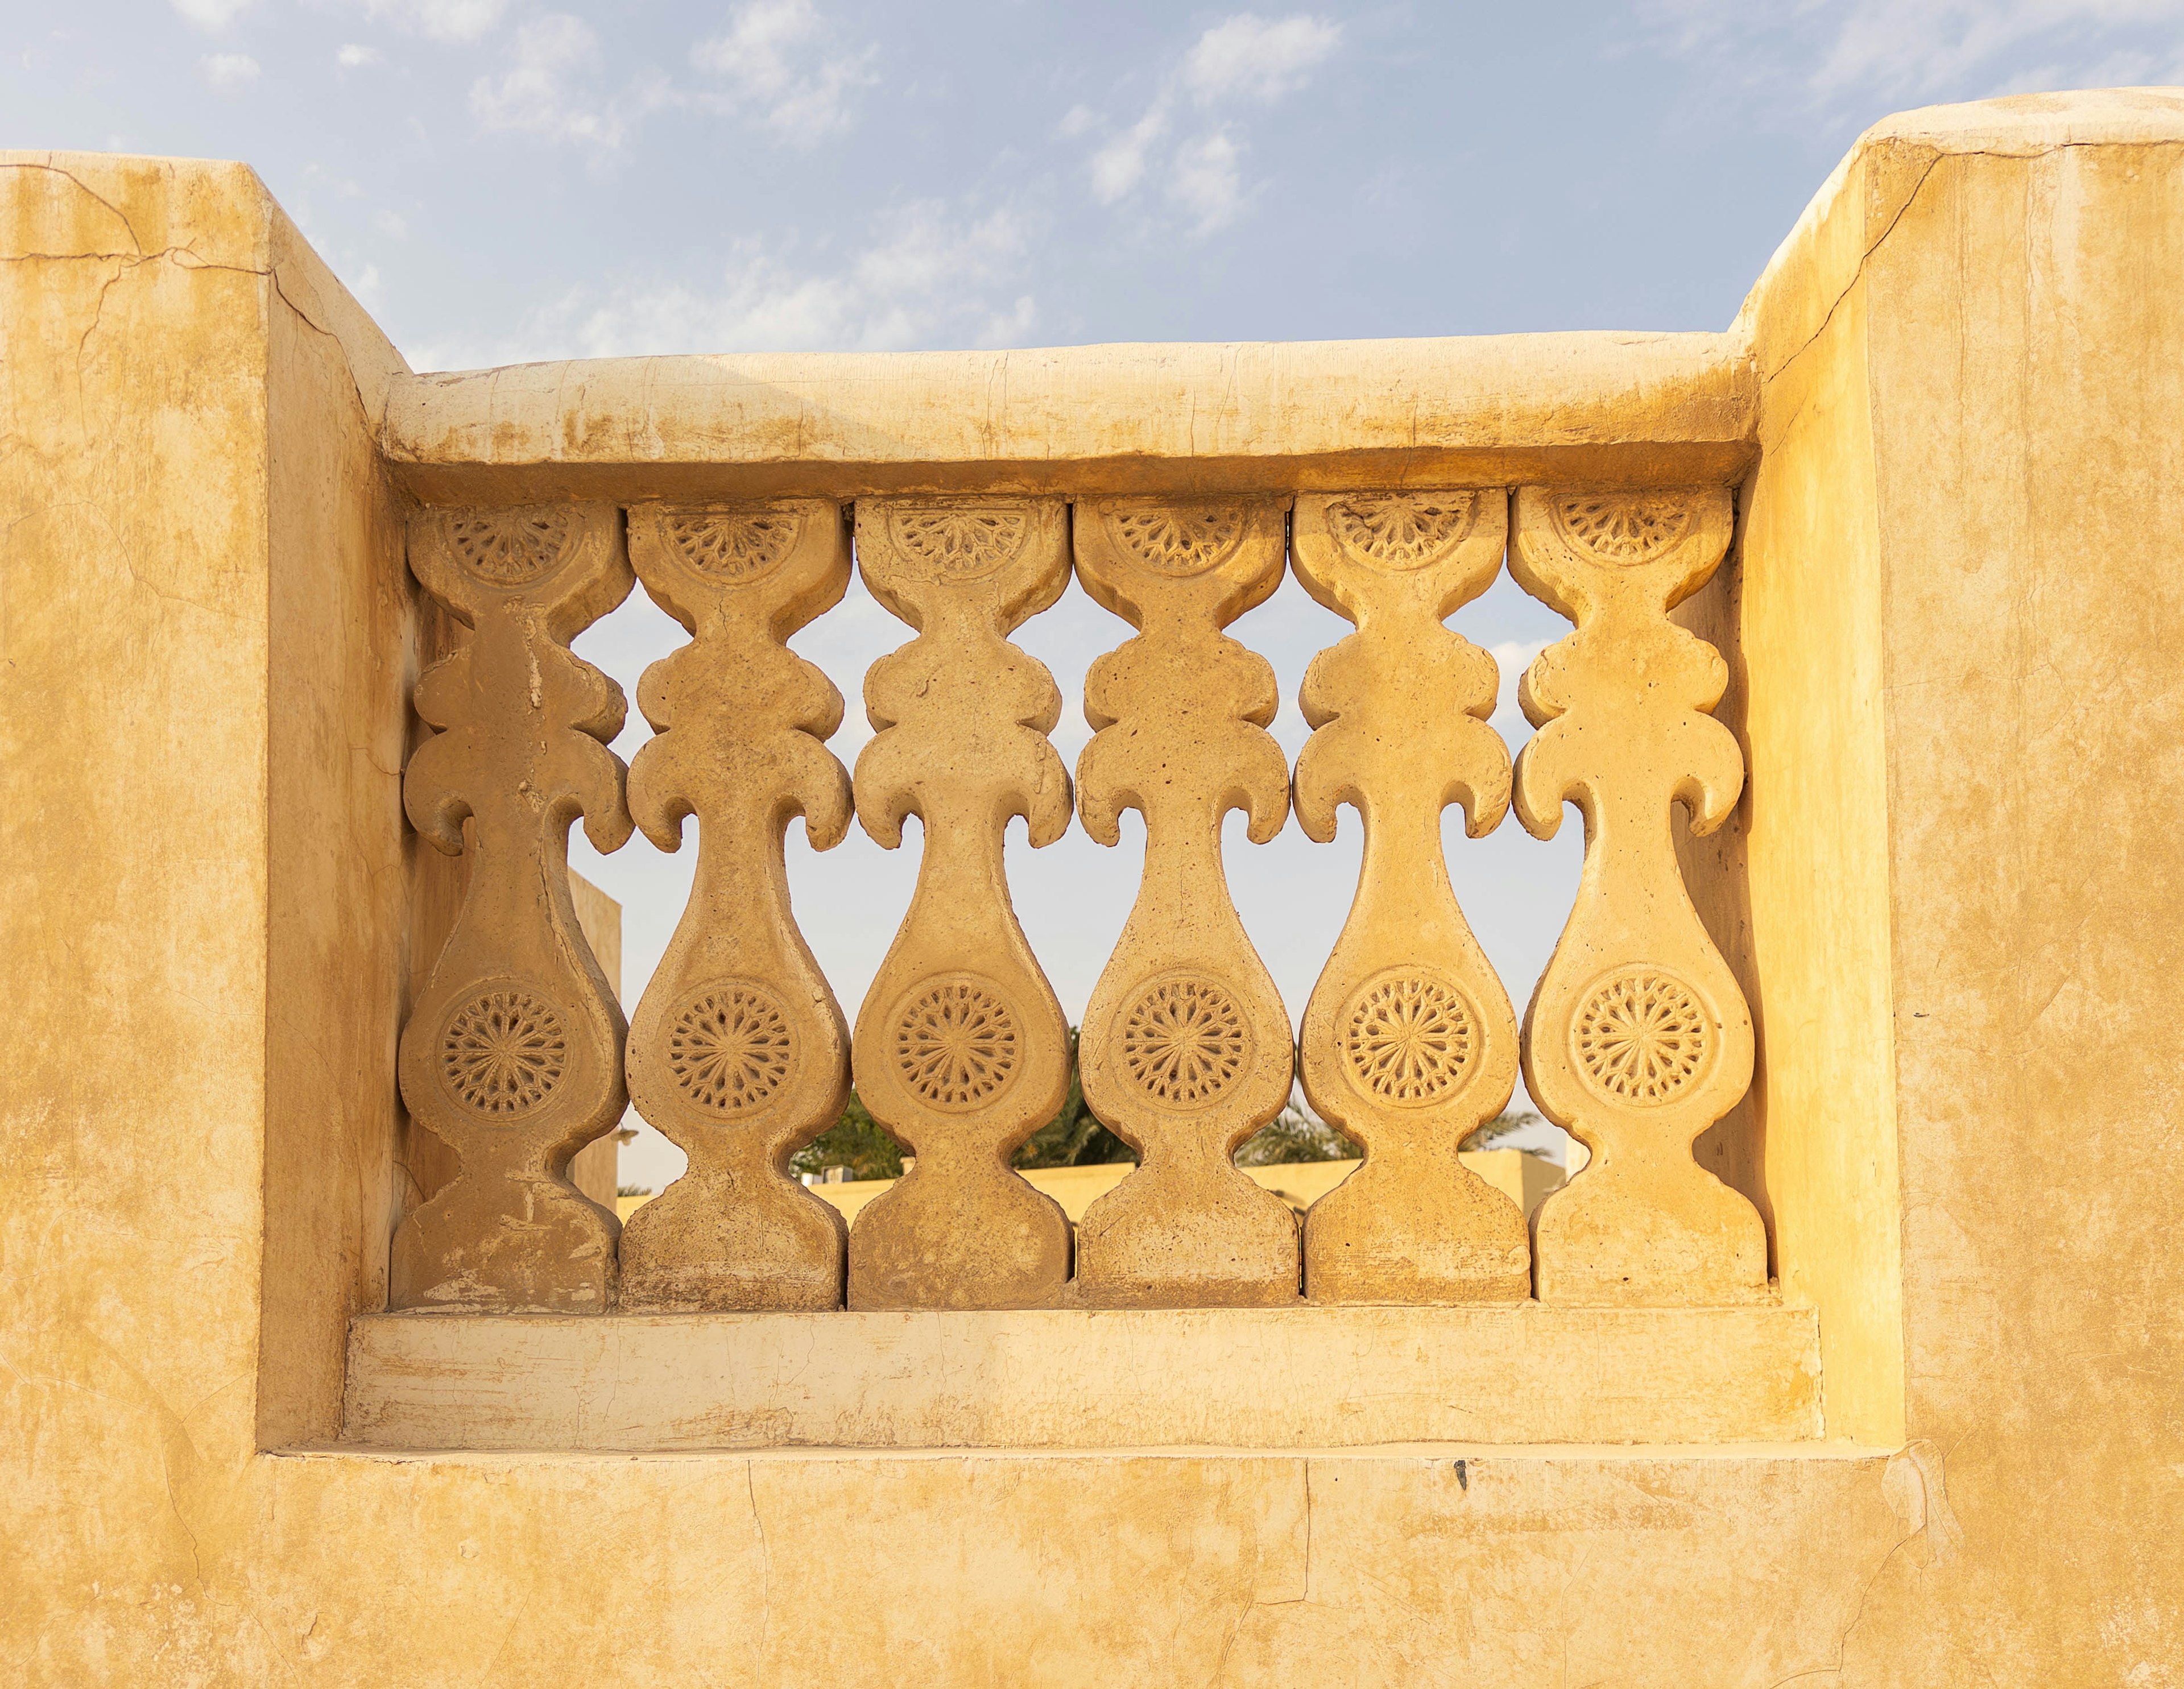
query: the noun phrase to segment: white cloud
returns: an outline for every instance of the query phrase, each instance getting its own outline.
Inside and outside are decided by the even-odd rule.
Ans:
[[[354,69],[376,65],[384,61],[378,49],[363,45],[349,43],[342,45],[337,54],[337,64],[343,68]]]
[[[205,56],[199,60],[199,70],[205,81],[215,91],[225,93],[237,92],[257,81],[262,71],[258,61],[248,55],[223,53]]]
[[[365,0],[365,14],[373,21],[384,21],[432,40],[446,42],[467,42],[479,40],[498,25],[507,8],[508,0]]]
[[[630,356],[681,353],[811,350],[896,350],[942,343],[1018,344],[1038,319],[1035,300],[1016,291],[1029,258],[1029,233],[1018,216],[1006,209],[968,219],[932,203],[910,205],[885,220],[855,259],[839,269],[802,268],[755,242],[740,248],[715,288],[696,288],[680,282],[625,284],[602,298],[580,289],[533,315],[514,337],[488,343],[420,349],[418,368],[448,368],[572,357]]]
[[[1136,123],[1094,153],[1089,165],[1095,197],[1103,204],[1112,204],[1133,191],[1145,175],[1150,150],[1166,133],[1167,120],[1164,104],[1157,103]]]
[[[481,127],[486,131],[528,133],[550,140],[583,142],[608,152],[620,148],[640,118],[675,98],[655,73],[638,76],[621,96],[602,102],[583,86],[586,73],[599,63],[599,41],[588,25],[573,15],[554,12],[523,24],[517,31],[508,67],[499,77],[479,77],[471,86],[470,104]]]
[[[1663,0],[1652,12],[1666,30],[1671,51],[1713,62],[1747,88],[1801,87],[1810,106],[1872,108],[1892,101],[1977,98],[2039,88],[2098,86],[2184,75],[2184,44],[2176,35],[2184,20],[2183,0],[1818,0],[1782,14],[1730,0]]]
[[[698,70],[725,79],[729,87],[726,104],[754,112],[764,126],[792,144],[809,145],[850,123],[850,102],[855,91],[878,81],[870,67],[878,50],[872,44],[854,50],[839,46],[836,31],[809,0],[749,0],[733,13],[726,32],[696,43],[690,55]]]
[[[1028,294],[1019,296],[1008,311],[994,313],[975,336],[973,344],[982,348],[1022,347],[1029,343],[1039,318],[1034,298]]]
[[[378,231],[389,238],[398,241],[406,239],[410,231],[405,220],[392,210],[383,209],[374,215],[373,224]]]
[[[1340,26],[1304,14],[1271,22],[1249,12],[1233,16],[1206,31],[1184,60],[1184,80],[1194,96],[1204,103],[1238,94],[1268,103],[1303,85],[1312,70],[1334,52],[1340,39]]]
[[[1248,198],[1239,167],[1246,144],[1233,119],[1174,141],[1163,162],[1161,156],[1175,126],[1172,114],[1185,92],[1201,108],[1240,98],[1268,104],[1302,86],[1311,74],[1340,43],[1340,26],[1303,14],[1270,22],[1253,13],[1241,13],[1207,29],[1164,78],[1141,117],[1128,127],[1112,134],[1092,152],[1086,166],[1093,196],[1101,205],[1117,205],[1134,194],[1159,165],[1165,198],[1188,215],[1198,233],[1206,234],[1234,220]],[[1078,104],[1063,119],[1060,133],[1068,139],[1099,127],[1098,115]]]
[[[1201,234],[1210,232],[1233,220],[1243,198],[1238,167],[1240,148],[1225,130],[1219,130],[1178,148],[1167,188],[1168,196],[1191,215]]]
[[[254,0],[170,0],[174,10],[197,28],[214,32],[223,30],[253,3]]]

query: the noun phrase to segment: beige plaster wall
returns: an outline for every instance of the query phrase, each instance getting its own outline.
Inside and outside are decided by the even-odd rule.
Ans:
[[[1780,1269],[1819,1305],[1830,1413],[1903,1451],[1501,1449],[1008,1455],[375,1456],[261,1452],[263,1429],[322,1421],[324,1350],[314,1349],[359,1290],[308,1286],[286,1310],[261,1292],[280,1216],[327,1240],[330,1280],[371,1259],[366,1237],[384,1222],[343,1157],[385,1153],[370,1141],[387,1052],[376,1037],[331,1031],[272,994],[360,957],[359,989],[383,1003],[418,946],[373,912],[324,923],[312,886],[409,873],[384,817],[404,671],[381,651],[325,677],[326,694],[293,726],[275,720],[274,630],[398,625],[379,493],[349,487],[323,516],[296,516],[334,481],[359,471],[374,353],[328,282],[322,312],[279,260],[288,240],[248,171],[226,165],[9,155],[0,160],[0,923],[15,986],[0,1023],[0,1669],[11,1682],[257,1684],[2177,1684],[2184,1670],[2183,1271],[2163,1177],[2184,1091],[2184,1030],[2170,1007],[2184,866],[2174,794],[2184,693],[2173,683],[2184,616],[2184,98],[2002,102],[1894,120],[1862,144],[1786,250],[1747,315],[1769,460],[1746,490],[1741,645],[1752,769],[1743,856],[1752,967],[1771,1076],[1739,1155],[1770,1198]],[[1827,1246],[1831,1210],[1900,1215],[1895,1316],[1887,1268]],[[1809,617],[1801,670],[1758,666]],[[340,1172],[330,1191],[296,1185],[309,1151]],[[1825,966],[1793,958],[1801,931],[1834,946]],[[1825,851],[1802,833],[1826,822],[1844,836]]]

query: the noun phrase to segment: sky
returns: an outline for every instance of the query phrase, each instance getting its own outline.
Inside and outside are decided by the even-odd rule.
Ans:
[[[189,155],[247,160],[417,370],[654,353],[1028,347],[1123,341],[1339,339],[1584,329],[1719,330],[1858,131],[1892,110],[2031,90],[2184,82],[2184,0],[1678,0],[1638,4],[1085,5],[994,0],[915,5],[804,0],[573,5],[499,0],[80,0],[66,8],[0,0],[0,146]],[[1079,1014],[1133,900],[1144,835],[1130,817],[1118,850],[1072,833],[1036,852],[1013,825],[1008,856],[1017,913],[1072,1020]],[[1227,833],[1232,892],[1295,1019],[1340,928],[1358,867],[1358,822],[1349,811],[1333,845],[1311,844],[1294,823],[1265,847]],[[1510,820],[1480,842],[1445,828],[1457,895],[1519,1009],[1550,954],[1577,882],[1580,828],[1536,842]],[[889,853],[856,830],[833,853],[812,853],[797,826],[788,844],[796,916],[851,1018],[910,899],[917,834]],[[608,859],[573,841],[571,862],[625,906],[624,999],[632,1006],[682,913],[696,823],[675,856],[638,839]],[[833,749],[849,764],[869,733],[858,700],[865,667],[911,635],[855,583],[845,602],[794,640],[850,700]],[[1295,691],[1310,656],[1347,630],[1292,582],[1230,631],[1274,664],[1283,700],[1273,732],[1293,757],[1306,737]],[[1054,740],[1070,763],[1089,735],[1080,711],[1085,666],[1129,632],[1074,588],[1017,638],[1052,670],[1068,704]],[[1516,750],[1529,731],[1513,706],[1517,673],[1565,625],[1505,578],[1451,622],[1502,664],[1501,731]],[[684,636],[639,593],[576,644],[626,688]],[[658,1189],[682,1156],[648,1128],[622,1153],[623,1179]],[[634,709],[616,750],[631,756],[649,732]]]

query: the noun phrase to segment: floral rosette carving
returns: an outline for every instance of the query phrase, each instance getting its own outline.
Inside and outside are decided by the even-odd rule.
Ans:
[[[833,1308],[844,1300],[845,1227],[838,1213],[787,1174],[788,1157],[838,1118],[849,1086],[848,1034],[842,1014],[792,915],[784,856],[786,828],[800,816],[813,848],[829,850],[845,836],[851,811],[849,776],[823,744],[843,720],[842,695],[817,668],[786,649],[787,638],[839,602],[850,578],[849,531],[839,505],[826,499],[755,504],[633,506],[629,516],[632,561],[649,595],[694,636],[687,645],[645,670],[638,705],[655,732],[632,766],[629,802],[636,822],[661,850],[679,849],[685,820],[698,821],[697,868],[684,913],[633,1017],[627,1062],[630,1094],[640,1113],[688,1155],[688,1171],[630,1218],[621,1245],[623,1306],[655,1312]]]
[[[1306,1296],[1315,1301],[1448,1302],[1522,1299],[1529,1290],[1529,1251],[1523,1210],[1458,1161],[1462,1141],[1508,1102],[1519,1062],[1515,1013],[1457,903],[1442,850],[1441,815],[1461,804],[1473,839],[1497,827],[1509,804],[1510,756],[1489,722],[1498,694],[1498,671],[1491,656],[1443,624],[1498,576],[1507,532],[1507,493],[1462,490],[1301,497],[1294,519],[1293,566],[1307,591],[1357,630],[1312,660],[1300,695],[1312,734],[1296,765],[1298,821],[1312,839],[1332,841],[1342,805],[1356,809],[1364,828],[1364,852],[1350,916],[1306,1006],[1301,1046],[1302,1088],[1317,1112],[1367,1147],[1367,1161],[1307,1212],[1304,1234]]]
[[[854,785],[860,824],[886,849],[899,847],[906,816],[921,819],[923,850],[913,900],[858,1013],[852,1051],[858,1095],[872,1116],[916,1154],[915,1168],[859,1213],[849,1240],[849,1303],[854,1308],[1042,1307],[1059,1301],[1069,1274],[1070,1237],[1067,1215],[1010,1167],[1011,1153],[1058,1112],[1068,1091],[1068,1024],[1016,919],[1007,890],[1003,840],[1011,819],[1023,817],[1035,848],[1061,838],[1071,817],[1070,779],[1046,737],[1059,719],[1061,695],[1047,670],[1005,636],[1059,598],[1068,580],[1066,508],[1056,501],[990,500],[860,501],[855,519],[858,565],[874,596],[919,635],[871,668],[864,692],[875,734],[858,759]]]
[[[1524,588],[1575,623],[1575,632],[1542,653],[1526,673],[1519,697],[1537,732],[1517,761],[1513,800],[1519,819],[1536,837],[1552,837],[1569,802],[1586,820],[1586,864],[1575,905],[1527,1013],[1524,1033],[1526,1086],[1543,1111],[1589,1147],[1589,1164],[1536,1215],[1537,1289],[1542,1301],[1602,1304],[1752,1300],[1767,1295],[1765,1238],[1756,1209],[1693,1159],[1691,1144],[1741,1099],[1752,1079],[1755,1040],[1747,1003],[1690,901],[1674,848],[1670,810],[1681,803],[1694,835],[1710,833],[1729,817],[1742,788],[1742,756],[1733,735],[1711,716],[1729,680],[1721,655],[1667,616],[1716,572],[1732,536],[1731,497],[1719,488],[1636,492],[1520,488],[1511,570]]]
[[[1279,586],[1285,545],[1283,501],[1229,502],[1113,500],[1078,505],[1073,530],[1078,575],[1092,598],[1141,631],[1090,667],[1084,709],[1095,733],[1078,764],[1080,817],[1096,841],[1117,845],[1122,811],[1137,809],[1146,827],[1146,859],[1136,904],[1089,1003],[1078,1046],[1084,1096],[1098,1118],[1141,1153],[1140,1168],[1090,1207],[1078,1228],[1076,1296],[1085,1304],[1106,1306],[1277,1305],[1297,1300],[1300,1269],[1295,1222],[1286,1207],[1234,1167],[1234,1148],[1274,1117],[1288,1098],[1294,1061],[1286,1012],[1228,897],[1220,848],[1223,816],[1244,809],[1255,844],[1277,835],[1289,812],[1286,761],[1267,728],[1279,701],[1271,666],[1221,631]]]
[[[618,1123],[624,1107],[621,1012],[577,924],[569,893],[567,830],[581,817],[593,846],[610,852],[629,837],[622,766],[606,747],[624,722],[625,701],[614,682],[569,652],[569,641],[625,598],[632,583],[618,509],[592,504],[421,510],[408,524],[409,564],[420,583],[471,632],[467,642],[423,674],[414,693],[417,714],[437,732],[412,754],[404,780],[404,808],[421,836],[439,851],[471,856],[468,885],[458,917],[403,1032],[399,1056],[401,1093],[413,1118],[455,1151],[458,1174],[400,1222],[392,1243],[390,1303],[394,1308],[599,1313],[616,1300],[617,1221],[567,1181],[570,1158]]]

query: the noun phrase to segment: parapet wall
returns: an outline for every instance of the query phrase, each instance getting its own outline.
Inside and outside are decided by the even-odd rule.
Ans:
[[[2172,796],[2184,706],[2170,677],[2184,600],[2184,95],[2143,92],[2026,98],[1898,117],[1862,138],[1724,336],[1563,336],[1348,348],[1143,348],[881,360],[675,359],[415,377],[240,166],[81,156],[0,156],[0,908],[16,990],[1,1030],[1,1530],[16,1572],[0,1604],[0,1656],[24,1683],[965,1682],[2164,1684],[2183,1661],[2183,1268],[2162,1183],[2184,1045],[2166,991],[2184,885]],[[396,1049],[462,884],[404,820],[400,771],[426,732],[408,705],[421,667],[460,642],[404,568],[404,525],[421,506],[523,500],[1253,493],[1415,486],[1407,449],[1446,485],[1733,483],[1734,548],[1680,617],[1723,652],[1745,785],[1719,832],[1679,844],[1698,906],[1752,1010],[1754,1087],[1699,1154],[1762,1211],[1778,1298],[1735,1308],[1343,1313],[1345,1373],[1283,1347],[1323,1309],[781,1315],[891,1324],[891,1352],[824,1326],[818,1383],[761,1315],[704,1315],[713,1395],[660,1396],[641,1454],[615,1394],[688,1363],[673,1318],[582,1319],[516,1448],[342,1441],[352,1356],[419,1332],[455,1351],[395,1354],[411,1424],[457,1428],[479,1408],[461,1316],[388,1316],[388,1240],[410,1201]],[[1062,1320],[1108,1321],[1128,1390],[1072,1419],[1088,1350],[1037,1339]],[[1162,1400],[1223,1352],[1281,1411]],[[1763,1375],[1812,1377],[1811,1399],[1733,1394],[1786,1321],[1812,1333]],[[1422,1419],[1371,1381],[1374,1345],[1395,1341]],[[720,1402],[740,1403],[733,1432],[688,1431]],[[1773,1335],[1724,1348],[1717,1313]]]

